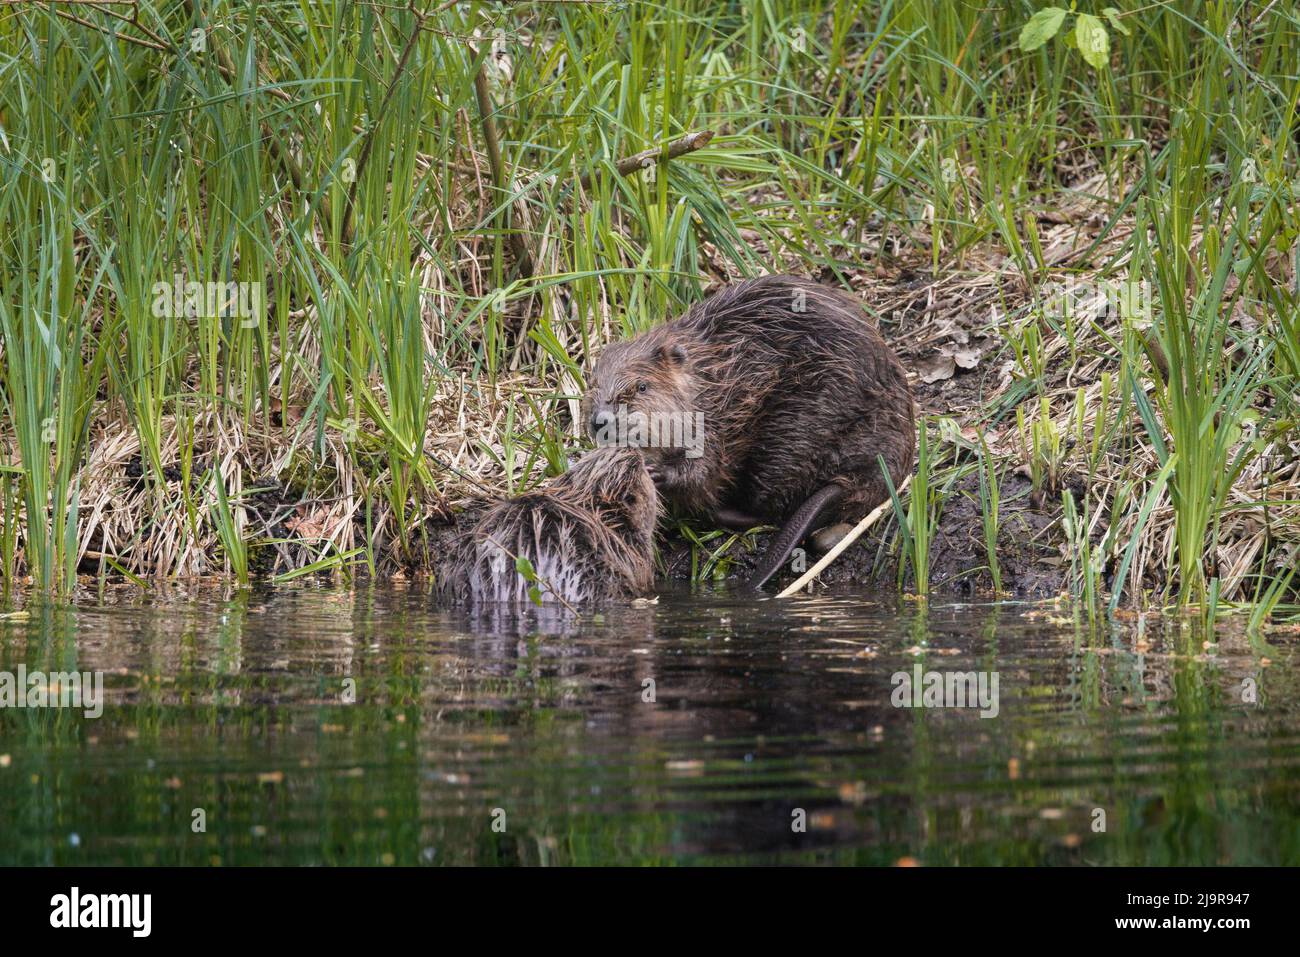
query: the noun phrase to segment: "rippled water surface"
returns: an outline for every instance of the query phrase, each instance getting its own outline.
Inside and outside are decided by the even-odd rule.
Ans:
[[[847,595],[755,602],[713,594],[664,593],[656,604],[608,609],[579,618],[462,614],[437,609],[423,593],[399,588],[343,590],[307,586],[269,591],[126,593],[65,608],[36,605],[0,616],[0,669],[103,671],[106,703],[97,720],[67,709],[0,708],[0,863],[323,864],[605,864],[751,862],[895,864],[1300,864],[1300,746],[1296,638],[1282,630],[1263,639],[1229,626],[1212,636],[1149,619],[1089,630],[1052,607],[934,603],[927,609],[886,596]],[[891,705],[894,673],[922,670],[998,673],[999,714],[984,719],[976,709],[902,709]]]

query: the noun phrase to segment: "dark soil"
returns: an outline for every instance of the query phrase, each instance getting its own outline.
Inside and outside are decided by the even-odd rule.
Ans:
[[[998,551],[1004,595],[1032,599],[1055,596],[1065,588],[1068,563],[1055,539],[1056,514],[1030,504],[1030,482],[1016,474],[1003,480]],[[963,596],[991,596],[993,589],[983,538],[977,479],[973,477],[957,485],[946,503],[930,550],[930,591]],[[844,552],[817,578],[822,585],[896,585],[899,567],[894,525],[887,517]],[[727,579],[735,583],[745,581],[775,533],[763,531],[736,543],[728,554]],[[688,580],[692,573],[692,546],[684,536],[669,532],[660,542],[660,557],[670,579]],[[774,593],[797,579],[802,572],[790,568],[778,574],[765,589]],[[907,590],[915,588],[909,572],[903,583]],[[809,568],[818,556],[810,552],[805,559]]]

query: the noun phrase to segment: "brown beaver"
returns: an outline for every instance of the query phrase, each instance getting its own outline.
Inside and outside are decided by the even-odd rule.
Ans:
[[[457,602],[527,602],[531,584],[516,570],[515,557],[528,558],[541,582],[537,586],[542,602],[579,603],[647,594],[653,583],[653,535],[659,512],[659,497],[640,450],[630,448],[600,448],[589,453],[570,469],[544,487],[491,505],[453,550],[439,580],[442,596]]]
[[[658,424],[662,436],[668,422],[697,417],[704,429],[699,449],[666,447],[669,442],[641,442],[661,497],[679,507],[729,527],[750,528],[769,521],[785,523],[748,582],[760,588],[780,567],[805,534],[819,522],[856,521],[889,496],[877,459],[882,455],[893,483],[898,484],[912,467],[915,443],[914,397],[900,363],[854,299],[844,293],[798,277],[777,275],[739,282],[690,308],[684,315],[629,340],[611,344],[599,355],[584,404],[585,424],[600,443],[608,442],[613,424],[640,416]]]

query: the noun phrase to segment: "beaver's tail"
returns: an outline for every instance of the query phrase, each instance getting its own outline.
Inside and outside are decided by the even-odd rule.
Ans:
[[[782,567],[794,549],[811,529],[815,528],[819,519],[842,499],[846,493],[845,486],[838,484],[830,484],[817,491],[803,503],[779,531],[746,584],[747,588],[758,590]]]

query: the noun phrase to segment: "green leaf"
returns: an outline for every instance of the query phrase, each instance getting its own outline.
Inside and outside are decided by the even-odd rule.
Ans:
[[[535,585],[528,589],[528,597],[535,605],[540,606],[543,604],[542,594],[540,588]]]
[[[1119,18],[1119,11],[1113,7],[1108,7],[1103,9],[1102,13],[1110,24],[1112,28],[1125,36],[1130,36],[1131,32],[1128,28],[1124,26]]]
[[[1079,14],[1075,29],[1075,37],[1078,49],[1087,63],[1099,70],[1107,68],[1109,64],[1109,38],[1104,26],[1098,18],[1087,14]]]
[[[530,561],[523,556],[516,558],[515,565],[516,571],[524,577],[526,581],[531,582],[537,581],[538,577]]]
[[[1019,48],[1026,52],[1038,49],[1057,34],[1066,15],[1066,11],[1058,7],[1047,7],[1034,14],[1024,26],[1019,36]]]

